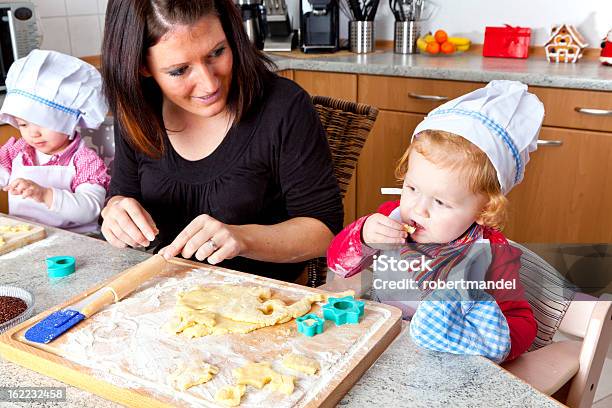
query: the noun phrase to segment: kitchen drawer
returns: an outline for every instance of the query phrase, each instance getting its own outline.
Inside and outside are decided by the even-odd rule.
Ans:
[[[483,86],[483,83],[407,78],[365,75],[360,75],[358,82],[358,102],[369,104],[381,109],[419,113],[427,113],[434,108],[447,101],[472,91]]]
[[[546,112],[543,125],[580,129],[596,130],[612,132],[612,92],[608,91],[594,91],[536,87],[529,87],[529,90],[537,95],[544,104]],[[582,113],[577,111],[582,109]]]
[[[357,75],[353,74],[349,74],[328,72],[304,71],[295,70],[293,76],[293,80],[297,83],[311,95],[314,96],[319,95],[351,101],[356,101],[357,97]]]

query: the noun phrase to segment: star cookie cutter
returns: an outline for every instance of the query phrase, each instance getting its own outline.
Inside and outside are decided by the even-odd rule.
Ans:
[[[355,324],[359,323],[359,319],[364,313],[365,302],[355,300],[353,296],[347,296],[340,298],[329,298],[328,303],[322,306],[323,315],[326,320],[333,320],[336,326],[347,324]]]
[[[324,324],[324,319],[315,314],[307,314],[300,317],[296,318],[297,330],[301,333],[308,337],[311,337],[317,334],[321,334],[323,332]],[[309,320],[314,320],[314,323],[310,323]]]

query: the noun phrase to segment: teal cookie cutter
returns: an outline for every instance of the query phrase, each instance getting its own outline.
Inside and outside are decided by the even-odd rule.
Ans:
[[[337,326],[347,324],[358,324],[360,318],[364,313],[365,302],[355,300],[353,296],[346,296],[341,298],[329,298],[327,303],[322,306],[323,315],[326,320],[332,320]]]
[[[76,262],[74,257],[70,256],[57,256],[53,257],[46,258],[47,272],[49,278],[58,278],[67,276],[75,272],[75,266]]]
[[[317,334],[322,334],[324,327],[324,319],[315,314],[307,314],[300,317],[296,318],[297,330],[301,333],[308,337],[312,337]],[[309,324],[308,320],[314,320],[315,323]]]

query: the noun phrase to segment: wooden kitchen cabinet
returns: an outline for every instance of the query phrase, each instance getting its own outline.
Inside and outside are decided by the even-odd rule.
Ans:
[[[282,71],[277,71],[276,74],[282,77],[292,80],[294,79],[294,75],[293,70],[280,70]]]
[[[509,238],[519,242],[538,243],[583,243],[612,242],[612,116],[600,114],[612,109],[612,96],[611,92],[540,87],[528,87],[544,102],[546,114],[539,140],[560,140],[561,146],[541,146],[532,156],[523,182],[510,192],[510,215],[505,233]],[[311,94],[330,96],[368,104],[381,109],[378,118],[360,157],[356,174],[352,181],[350,195],[345,201],[346,223],[376,210],[381,203],[398,197],[380,195],[380,188],[401,186],[394,176],[395,165],[408,145],[413,130],[428,112],[446,101],[486,85],[474,82],[301,71],[294,71],[294,79]],[[582,113],[575,108],[584,108]]]
[[[546,111],[544,122],[544,126],[552,126],[579,129],[596,130],[608,132],[612,132],[612,92],[535,87],[529,87],[530,91],[536,94],[543,103]]]
[[[332,73],[308,71],[293,71],[293,80],[303,88],[311,95],[327,96],[352,101],[357,101],[357,75],[351,74]],[[350,182],[343,201],[344,205],[344,226],[355,220],[357,212],[356,209],[356,182],[357,174],[354,174]]]
[[[483,83],[442,80],[430,80],[426,79],[393,77],[366,75],[359,75],[358,87],[359,102],[375,106],[380,109],[420,113],[427,113],[436,107],[445,102],[472,91],[483,86]]]
[[[380,187],[401,187],[402,183],[395,178],[394,172],[396,165],[408,146],[413,131],[423,118],[422,114],[395,112],[381,110],[359,158],[358,169],[356,207],[357,218],[376,211],[383,202],[401,198],[397,196],[383,196],[380,192]]]
[[[20,134],[18,130],[12,126],[8,125],[0,125],[0,146],[5,144],[7,140],[11,137],[16,137],[16,138],[20,137]]]
[[[561,146],[541,146],[532,156],[524,181],[510,193],[510,216],[505,233],[509,238],[519,242],[544,243],[583,243],[612,242],[612,117],[578,112],[576,107],[606,111],[612,109],[612,96],[610,92],[573,90],[552,88],[529,87],[545,104],[546,115],[543,128],[539,140],[557,140],[563,142]],[[357,217],[375,211],[379,204],[393,197],[382,197],[378,190],[382,187],[400,186],[393,176],[394,165],[407,147],[413,130],[426,113],[448,100],[484,86],[484,83],[359,75],[358,101],[376,106],[382,109],[359,163],[357,185]]]
[[[546,243],[597,243],[612,242],[612,134],[608,133],[550,127],[543,127],[539,136],[540,140],[558,140],[562,142],[562,146],[540,146],[537,151],[531,154],[531,159],[527,166],[525,180],[509,193],[511,206],[508,226],[504,232],[509,238],[519,242]]]
[[[0,146],[4,145],[10,137],[19,137],[20,135],[18,130],[12,126],[8,125],[0,125]],[[6,192],[0,190],[0,213],[8,213],[8,196]]]
[[[303,88],[311,95],[320,95],[352,101],[357,101],[357,75],[353,74],[334,73],[309,71],[301,71],[295,70],[293,76],[293,80]]]

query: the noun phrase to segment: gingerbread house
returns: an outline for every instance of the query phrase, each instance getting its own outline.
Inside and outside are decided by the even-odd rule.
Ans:
[[[544,46],[547,58],[549,62],[556,62],[575,63],[582,57],[583,49],[587,47],[587,44],[583,37],[573,25],[563,24],[562,25],[553,27],[551,31],[551,36]]]

